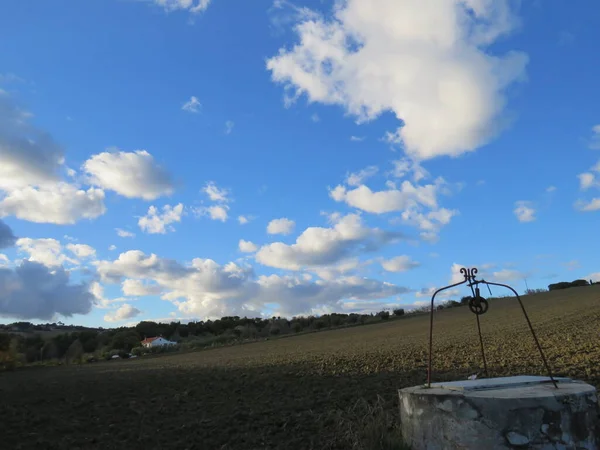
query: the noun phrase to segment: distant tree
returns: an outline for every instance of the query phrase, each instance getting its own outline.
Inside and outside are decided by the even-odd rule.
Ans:
[[[44,360],[53,359],[58,357],[58,351],[56,345],[53,340],[48,340],[44,345],[42,348],[41,352],[42,360]]]
[[[461,298],[460,303],[462,305],[468,305],[470,301],[473,298],[470,296],[465,296]]]
[[[316,320],[314,323],[314,327],[318,330],[324,329],[326,325],[324,321],[322,320]]]
[[[295,334],[303,330],[302,325],[301,323],[297,321],[293,321],[291,324],[291,329]]]
[[[390,316],[390,315],[389,311],[381,311],[376,315],[382,320],[388,320]]]
[[[397,309],[395,309],[393,310],[393,314],[396,316],[403,316],[405,314],[405,310],[401,308]]]
[[[76,339],[71,345],[67,351],[65,358],[68,363],[76,362],[80,362],[83,355],[83,346],[80,340]]]

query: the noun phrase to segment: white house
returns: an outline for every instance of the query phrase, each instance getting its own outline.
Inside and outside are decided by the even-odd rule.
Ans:
[[[177,343],[166,339],[161,336],[157,337],[147,338],[142,341],[141,342],[144,347],[155,347],[167,345],[176,345]]]

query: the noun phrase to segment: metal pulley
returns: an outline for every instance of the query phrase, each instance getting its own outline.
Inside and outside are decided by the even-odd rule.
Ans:
[[[484,298],[480,296],[480,291],[477,286],[475,289],[475,296],[470,299],[468,304],[469,308],[474,314],[478,315],[482,315],[486,313],[489,309],[489,305],[488,301]]]

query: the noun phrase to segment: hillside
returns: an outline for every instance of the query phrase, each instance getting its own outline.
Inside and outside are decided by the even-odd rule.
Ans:
[[[234,449],[259,448],[400,448],[397,432],[397,389],[425,382],[426,375],[428,316],[420,315],[374,325],[335,330],[210,350],[66,367],[25,370],[0,374],[0,413],[7,431],[4,436],[9,448],[68,448],[98,446],[105,448],[141,447],[148,448],[211,448]],[[580,378],[600,387],[600,340],[600,285],[528,296],[524,301],[555,374]],[[481,318],[491,376],[543,373],[543,368],[515,299],[494,300],[487,314]],[[462,379],[480,371],[481,363],[474,315],[464,307],[435,312],[435,379]]]

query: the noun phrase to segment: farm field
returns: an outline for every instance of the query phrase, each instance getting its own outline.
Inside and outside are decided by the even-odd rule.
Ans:
[[[165,449],[298,449],[401,448],[395,428],[398,421],[397,389],[426,382],[428,315],[420,315],[374,325],[335,330],[210,350],[67,367],[24,369],[0,374],[0,440],[2,448],[19,449],[39,448],[50,449]],[[600,285],[522,297],[555,375],[575,377],[600,387]],[[489,312],[481,319],[490,376],[522,374],[544,374],[543,366],[516,300],[508,298],[491,301]],[[474,315],[465,306],[436,312],[434,331],[434,380],[461,379],[479,371],[482,365]]]

